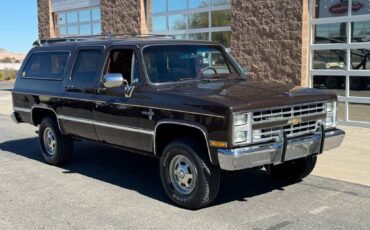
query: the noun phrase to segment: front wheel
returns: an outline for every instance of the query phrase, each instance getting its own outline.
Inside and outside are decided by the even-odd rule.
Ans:
[[[292,182],[298,181],[309,175],[313,170],[316,164],[317,160],[317,156],[308,156],[308,157],[300,159],[289,161],[279,165],[273,166],[273,165],[269,167],[269,172],[272,178],[285,181]]]
[[[207,205],[213,201],[216,197],[218,192],[220,180],[220,174],[219,170],[209,163],[208,159],[206,159],[201,147],[199,144],[193,141],[184,139],[180,139],[169,143],[164,150],[160,160],[160,172],[162,184],[166,193],[173,202],[181,207],[189,209],[198,209]]]

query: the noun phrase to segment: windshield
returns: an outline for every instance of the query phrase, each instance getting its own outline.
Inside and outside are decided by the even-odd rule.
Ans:
[[[213,45],[160,45],[158,46],[151,46],[144,48],[143,53],[144,61],[148,76],[151,82],[156,83],[160,83],[180,81],[188,80],[233,77],[238,76],[238,73],[234,67],[227,58],[225,52],[221,46]]]

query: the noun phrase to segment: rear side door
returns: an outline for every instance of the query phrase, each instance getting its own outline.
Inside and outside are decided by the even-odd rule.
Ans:
[[[140,91],[137,86],[140,84],[140,74],[136,50],[135,47],[127,46],[118,46],[107,49],[106,58],[106,62],[102,76],[108,73],[120,73],[128,81],[130,85],[136,87],[131,97],[125,97],[124,91],[124,87],[106,88],[100,83],[99,88],[98,100],[95,104],[94,111],[95,128],[100,141],[124,147],[135,149],[140,149],[139,128],[138,129],[139,124],[138,120],[141,110],[137,106],[139,103]]]
[[[85,138],[93,140],[98,140],[95,129],[93,119],[93,109],[96,104],[97,97],[96,94],[96,87],[101,75],[104,60],[103,55],[104,47],[90,47],[86,48],[82,48],[78,50],[70,77],[65,87],[66,94],[63,104],[63,115],[59,116],[59,119],[62,120],[62,124],[66,132],[74,136]]]

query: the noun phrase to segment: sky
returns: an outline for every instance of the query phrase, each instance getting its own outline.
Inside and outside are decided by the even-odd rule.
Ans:
[[[19,52],[26,53],[31,49],[33,41],[37,40],[38,33],[37,8],[37,0],[0,0],[0,48],[2,48],[12,52]]]

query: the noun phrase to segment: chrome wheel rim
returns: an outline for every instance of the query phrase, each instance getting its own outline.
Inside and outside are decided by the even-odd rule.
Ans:
[[[195,167],[193,163],[186,157],[182,155],[176,155],[171,161],[169,167],[169,172],[171,183],[175,189],[175,190],[181,194],[186,195],[190,194],[194,189],[196,184],[197,176],[197,172]]]
[[[44,136],[43,134],[44,140],[44,146],[47,154],[51,156],[55,155],[57,147],[57,142],[55,132],[49,127],[47,127],[44,131]]]

